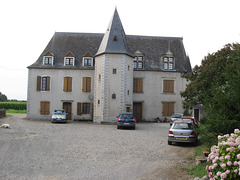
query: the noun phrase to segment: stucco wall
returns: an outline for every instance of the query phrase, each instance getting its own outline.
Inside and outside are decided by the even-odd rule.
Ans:
[[[33,119],[44,119],[49,120],[51,117],[51,115],[40,115],[40,101],[50,101],[50,110],[51,114],[55,109],[63,109],[63,102],[72,102],[72,119],[88,119],[92,117],[89,115],[77,116],[77,102],[86,102],[90,103],[93,101],[89,99],[89,95],[93,95],[94,87],[94,70],[67,70],[63,69],[59,70],[54,69],[48,70],[50,69],[29,69],[28,90],[28,103],[27,117]],[[50,91],[36,91],[37,83],[37,76],[50,76]],[[63,92],[63,80],[65,76],[72,77],[72,92]],[[82,92],[82,77],[91,77],[91,92]]]
[[[181,73],[174,72],[142,71],[134,71],[134,78],[138,77],[139,78],[143,78],[143,93],[134,93],[133,96],[133,101],[136,102],[142,102],[143,106],[143,111],[142,115],[144,120],[152,120],[158,117],[162,118],[162,113],[163,107],[162,102],[174,102],[174,112],[184,113],[183,112],[184,110],[182,106],[182,102],[183,100],[180,95],[180,92],[184,90],[186,86],[186,79],[181,77]],[[172,94],[164,94],[163,91],[163,80],[174,80],[174,93]]]

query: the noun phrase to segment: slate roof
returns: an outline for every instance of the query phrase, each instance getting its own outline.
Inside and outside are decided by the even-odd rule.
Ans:
[[[85,69],[94,70],[94,65],[93,67],[87,66],[82,66],[82,60],[85,55],[90,53],[94,57],[104,53],[115,53],[126,54],[132,57],[136,51],[144,53],[144,70],[151,71],[164,71],[160,59],[162,56],[170,52],[172,53],[175,59],[175,70],[173,71],[187,73],[192,71],[192,70],[189,58],[186,55],[182,40],[184,39],[180,37],[169,37],[147,36],[126,35],[122,26],[121,21],[118,14],[116,10],[111,20],[108,28],[105,34],[95,33],[74,33],[56,32],[36,62],[29,66],[28,68],[33,68],[40,69],[38,68],[51,69],[74,69],[83,70]],[[64,66],[64,58],[70,51],[75,58],[75,66]],[[54,65],[43,65],[43,56],[48,53],[54,54]]]
[[[125,33],[120,18],[116,9],[115,10],[114,14],[110,22],[106,32],[103,38],[97,53],[96,56],[105,53],[109,53],[126,54],[130,56],[134,56],[133,55],[129,47]]]

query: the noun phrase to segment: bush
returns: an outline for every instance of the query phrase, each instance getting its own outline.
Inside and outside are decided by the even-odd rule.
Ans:
[[[0,109],[9,109],[22,110],[26,110],[27,108],[27,103],[25,102],[0,102]]]
[[[211,152],[208,157],[206,169],[210,178],[210,179],[214,180],[215,179],[226,179],[230,180],[235,179],[240,179],[240,130],[235,128],[234,133],[230,134],[232,135],[227,134],[223,136],[218,136],[218,146],[215,146],[217,145],[211,147]]]

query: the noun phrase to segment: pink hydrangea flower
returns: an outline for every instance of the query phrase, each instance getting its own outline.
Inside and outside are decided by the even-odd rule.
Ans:
[[[240,130],[239,129],[235,129],[234,132],[235,133],[240,133]]]
[[[221,176],[221,172],[219,170],[217,173],[217,176]]]
[[[222,173],[221,175],[221,179],[223,179],[227,178],[227,174],[226,173]]]
[[[228,166],[231,166],[232,164],[231,160],[230,162],[229,160],[227,163]]]
[[[230,160],[230,155],[226,155],[225,158],[225,159]]]
[[[221,167],[223,170],[226,166],[226,164],[224,162],[222,165],[221,163]]]
[[[238,169],[236,169],[235,168],[234,173],[237,173],[238,171]]]
[[[238,164],[238,162],[236,161],[234,161],[234,165],[237,166]]]
[[[239,155],[238,153],[237,158],[240,159],[240,154]]]
[[[226,170],[226,172],[224,173],[229,174],[230,172],[230,170]]]

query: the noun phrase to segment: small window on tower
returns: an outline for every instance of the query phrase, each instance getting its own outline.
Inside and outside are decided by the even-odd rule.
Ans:
[[[115,35],[113,40],[116,41],[117,41],[117,36]]]
[[[113,74],[116,74],[117,73],[117,69],[113,69]]]
[[[112,99],[116,99],[116,94],[112,94]]]

